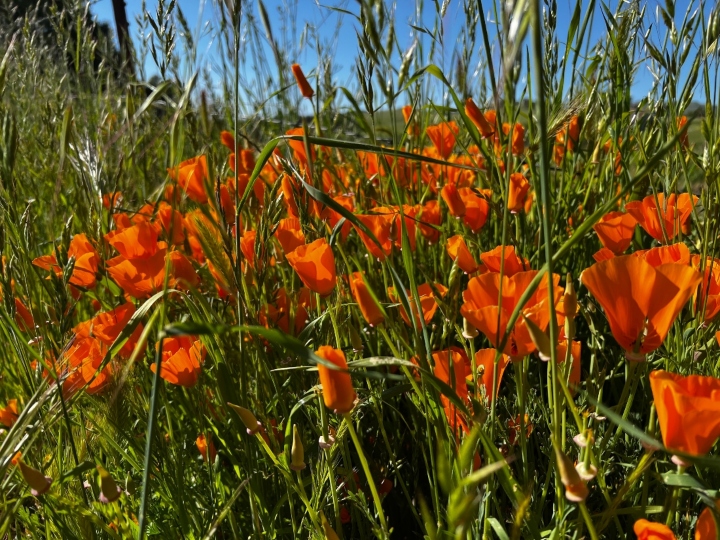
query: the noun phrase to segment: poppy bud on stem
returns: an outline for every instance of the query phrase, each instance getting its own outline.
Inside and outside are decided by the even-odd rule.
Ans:
[[[50,477],[46,476],[40,471],[28,465],[20,458],[18,458],[16,463],[20,470],[24,480],[31,488],[31,494],[36,497],[42,495],[48,491],[53,481]]]
[[[306,465],[304,461],[304,449],[297,425],[293,424],[293,438],[291,450],[291,461],[290,468],[293,470],[298,472],[306,468]]]
[[[311,86],[305,76],[299,64],[292,64],[291,68],[301,93],[304,97],[310,99],[314,96],[314,92]]]
[[[548,335],[539,328],[534,322],[523,315],[523,319],[530,335],[531,339],[538,351],[541,360],[548,361],[551,359],[551,343]]]
[[[100,501],[105,504],[113,502],[119,498],[122,492],[121,488],[119,487],[106,469],[100,465],[96,466],[100,479]]]
[[[249,435],[255,435],[259,431],[261,427],[261,423],[257,419],[253,413],[249,410],[245,408],[228,402],[227,405],[233,409],[240,417],[243,423],[246,427],[247,431]]]

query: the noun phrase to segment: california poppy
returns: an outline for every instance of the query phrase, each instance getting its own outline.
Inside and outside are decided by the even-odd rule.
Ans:
[[[461,270],[469,274],[474,273],[480,267],[470,252],[464,239],[461,235],[456,235],[448,239],[446,246],[447,252],[451,259],[457,263]]]
[[[202,155],[191,158],[180,163],[177,167],[167,169],[169,175],[187,194],[190,199],[201,204],[207,203],[208,197],[205,186],[205,181],[208,177],[208,170],[206,156]]]
[[[694,540],[717,540],[717,529],[715,517],[713,511],[710,507],[706,507],[700,514],[696,524]],[[720,501],[716,501],[716,511],[720,511]]]
[[[352,410],[356,396],[352,383],[351,377],[347,371],[348,367],[346,362],[345,355],[341,350],[333,348],[329,346],[322,346],[315,352],[319,357],[335,365],[338,369],[333,369],[321,363],[317,364],[320,381],[322,386],[324,403],[329,409],[341,414],[347,413]]]
[[[76,335],[80,337],[93,337],[99,340],[107,346],[111,346],[128,324],[135,311],[135,306],[128,302],[110,311],[99,313],[94,317],[77,325],[73,330]],[[129,356],[133,351],[136,344],[139,339],[143,329],[143,325],[140,322],[136,327],[131,336],[128,337],[126,342],[120,352],[123,356]]]
[[[183,218],[181,213],[171,207],[172,206],[162,200],[158,205],[157,216],[158,221],[160,222],[169,242],[174,245],[182,245],[185,239]]]
[[[497,364],[498,370],[497,380],[494,397],[492,391],[494,383],[495,371],[495,359],[497,352],[494,348],[479,349],[475,355],[476,367],[478,371],[478,385],[482,385],[485,395],[491,403],[498,395],[502,378],[505,370],[510,361],[510,357],[501,353]]]
[[[580,384],[581,376],[581,342],[572,340],[570,348],[570,359],[571,365],[569,369],[568,383],[571,394],[575,395],[576,387]],[[567,359],[568,345],[567,339],[563,339],[558,342],[557,349],[557,362],[565,369],[564,363]]]
[[[18,419],[18,412],[17,399],[11,399],[7,401],[7,405],[3,408],[0,408],[0,423],[7,428],[11,428]]]
[[[419,135],[419,127],[416,122],[411,122],[413,111],[412,105],[407,105],[402,107],[401,111],[403,116],[404,121],[407,126],[407,131],[409,136],[412,137]]]
[[[487,336],[493,346],[498,347],[507,327],[508,321],[512,312],[538,271],[518,272],[511,276],[489,273],[472,278],[463,294],[464,303],[461,307],[461,313],[470,323]],[[547,280],[543,279],[522,310],[523,317],[532,320],[543,332],[549,323],[549,294]],[[518,318],[510,332],[508,340],[502,352],[513,357],[524,357],[536,349],[523,318]],[[554,288],[553,303],[557,303],[563,291],[558,287],[560,276],[553,274]],[[502,297],[500,306],[497,302],[502,282]]]
[[[645,519],[640,519],[634,523],[633,530],[638,540],[675,540],[675,536],[669,527],[661,523],[651,522]]]
[[[490,211],[488,200],[492,195],[491,191],[487,189],[480,190],[479,193],[474,189],[470,187],[458,188],[458,193],[462,201],[465,208],[465,212],[463,216],[463,222],[470,228],[473,233],[477,233],[482,229],[486,222]]]
[[[670,449],[701,457],[708,453],[720,436],[720,379],[696,375],[684,376],[660,370],[650,372],[649,379],[664,445]]]
[[[455,217],[462,217],[465,215],[466,209],[464,202],[455,184],[446,184],[441,190],[441,195],[446,204],[451,215]]]
[[[69,283],[76,286],[90,289],[95,287],[100,258],[98,253],[85,234],[77,234],[72,239],[68,247],[67,257],[75,259],[73,270]],[[31,262],[35,265],[46,270],[53,271],[59,278],[63,272],[59,266],[55,254],[38,257]]]
[[[465,113],[476,126],[483,138],[488,138],[493,136],[495,132],[494,121],[492,125],[471,98],[467,98],[465,106]]]
[[[197,338],[192,336],[177,336],[163,339],[163,343],[160,376],[171,384],[187,387],[192,387],[197,383],[206,352],[205,348]],[[154,361],[149,367],[154,374],[157,366]]]
[[[434,375],[440,380],[452,388],[461,401],[468,402],[468,391],[466,379],[467,373],[466,365],[469,364],[464,351],[458,347],[450,347],[450,349],[434,352],[432,356],[434,367]],[[441,401],[449,424],[455,433],[460,427],[464,432],[468,432],[468,427],[467,420],[459,414],[456,407],[447,396],[441,395]]]
[[[679,141],[683,149],[687,149],[689,146],[689,138],[688,131],[685,131],[680,137]],[[679,132],[684,128],[688,121],[687,117],[683,115],[677,119],[677,126]]]
[[[313,97],[314,93],[312,86],[309,83],[303,72],[303,71],[299,64],[295,63],[296,64],[292,64],[291,69],[301,93],[305,98],[310,99]]]
[[[524,150],[524,141],[525,129],[520,123],[516,123],[512,126],[508,123],[503,123],[502,128],[504,134],[509,137],[510,147],[513,154],[518,155],[522,154]],[[495,136],[494,147],[496,154],[499,155],[502,153],[502,147],[497,133]]]
[[[602,217],[593,227],[599,238],[602,245],[610,250],[617,255],[622,254],[630,246],[637,221],[632,215],[621,212],[610,212]]]
[[[210,463],[214,463],[217,453],[216,449],[212,440],[212,438],[208,441],[204,434],[200,434],[196,440],[196,446],[204,461],[208,462],[208,457],[210,462]]]
[[[360,228],[356,227],[357,232],[365,246],[372,255],[379,260],[383,260],[392,252],[393,242],[391,237],[394,220],[393,216],[388,214],[383,214],[363,215],[357,214],[356,218],[366,226],[373,234],[381,246],[379,246],[363,231]]]
[[[384,314],[380,307],[368,288],[363,277],[362,272],[354,272],[349,277],[350,286],[353,297],[359,307],[364,318],[370,326],[375,326],[383,322],[385,318]]]
[[[457,125],[454,121],[450,121],[426,127],[426,132],[438,153],[444,159],[448,159],[450,156],[455,145],[456,137],[459,130]]]
[[[240,248],[243,255],[246,261],[251,268],[254,268],[255,264],[255,252],[256,230],[249,230],[242,234],[240,241]]]
[[[437,200],[429,200],[422,207],[419,217],[418,225],[423,236],[431,243],[437,242],[440,236],[440,232],[437,227],[442,223],[442,217],[439,210],[439,205]]]
[[[663,193],[657,193],[657,202],[654,195],[649,195],[641,201],[633,201],[626,204],[626,209],[638,222],[645,231],[658,241],[665,242],[665,236],[669,242],[681,232],[688,234],[688,221],[691,215],[693,208],[699,199],[697,196],[684,193],[678,196],[674,193],[667,196]]]
[[[287,260],[307,287],[322,296],[327,296],[334,290],[336,283],[335,259],[331,248],[323,237],[309,244],[300,246],[286,255]]]
[[[615,254],[609,249],[603,246],[600,250],[593,254],[593,259],[597,262],[599,262],[610,259],[615,257]]]
[[[565,126],[556,136],[556,141],[564,150],[565,144],[568,151],[573,152],[577,143],[578,143],[581,128],[579,118],[577,115],[573,115]]]
[[[509,277],[519,272],[523,272],[529,269],[529,262],[516,254],[514,246],[498,246],[492,250],[487,252],[481,253],[480,258],[482,262],[485,266],[488,272],[502,273]]]
[[[510,212],[514,214],[523,210],[526,196],[530,188],[530,185],[528,181],[522,173],[512,173],[510,176],[509,186],[507,198],[507,207]]]
[[[389,238],[398,249],[402,249],[402,244],[401,215],[399,206],[384,206],[373,208],[373,212],[377,215],[391,216]],[[407,205],[403,205],[402,210],[404,217],[404,224],[411,251],[414,251],[416,247],[416,224],[415,217],[418,211],[415,207]]]
[[[330,228],[333,230],[343,217],[339,213],[327,206],[325,206],[320,215],[320,220],[326,220]],[[347,210],[352,213],[354,210],[354,196],[350,194],[334,196],[333,199],[334,201]],[[353,227],[350,221],[346,220],[341,229],[341,238],[345,240]]]
[[[294,295],[294,301],[292,301],[285,288],[282,287],[276,291],[272,302],[267,304],[260,309],[258,316],[260,323],[267,327],[277,327],[285,333],[289,333],[294,332],[296,335],[300,333],[306,325],[309,317],[308,310],[315,308],[315,298],[313,293],[306,287],[301,287]],[[292,328],[290,325],[291,320],[290,317],[291,313],[295,313]]]
[[[720,311],[720,260],[713,258],[707,257],[705,263],[703,278],[700,289],[700,293],[697,297],[696,304],[698,310],[704,310],[702,316],[704,321],[708,322],[715,318]],[[696,269],[700,270],[702,259],[700,255],[692,256],[692,264]]]
[[[680,242],[674,244],[656,247],[648,250],[639,250],[634,252],[633,255],[641,258],[654,267],[670,263],[677,263],[687,265],[690,263],[690,254],[689,250],[685,244]]]
[[[417,287],[419,298],[425,324],[429,324],[438,306],[431,286],[428,282]],[[411,310],[415,317],[415,322],[417,326],[421,326],[420,320],[418,314],[416,301],[410,291],[407,291]],[[404,307],[400,304],[400,313],[403,319],[408,326],[413,326]],[[447,293],[447,288],[439,283],[435,283],[435,287],[441,297]],[[388,294],[393,301],[398,302],[399,300],[394,287],[388,288]]]
[[[107,352],[107,347],[99,340],[95,338],[76,336],[64,353],[60,364],[62,371],[68,373],[63,385],[63,393],[72,394],[85,385],[87,393],[92,394],[102,392],[112,377],[112,365],[108,364],[98,373],[100,367]]]
[[[294,250],[305,243],[305,237],[301,228],[299,219],[295,218],[288,218],[280,220],[274,234],[274,235],[282,246],[283,252],[288,253]]]
[[[581,274],[581,281],[605,309],[612,333],[616,340],[626,351],[627,358],[636,361],[643,360],[646,354],[655,350],[662,344],[674,320],[692,295],[701,279],[699,273],[691,267],[676,263],[664,264],[655,268],[639,257],[627,255],[596,263]]]

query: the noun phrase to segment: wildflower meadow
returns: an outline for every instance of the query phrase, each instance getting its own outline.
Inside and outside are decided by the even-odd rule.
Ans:
[[[113,2],[115,22],[97,22],[101,2],[9,0],[0,16],[0,539],[393,538],[715,540],[720,526],[720,10],[713,2],[683,0],[443,0],[243,0]]]

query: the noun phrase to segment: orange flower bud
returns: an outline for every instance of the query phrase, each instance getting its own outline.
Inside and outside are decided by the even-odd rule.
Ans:
[[[364,318],[370,326],[374,326],[383,322],[385,318],[384,314],[382,310],[368,288],[364,280],[361,272],[354,272],[350,277],[350,287],[354,299],[358,304]]]
[[[311,99],[314,95],[314,91],[306,78],[299,64],[293,64],[291,68],[301,93],[305,98]]]
[[[350,412],[352,410],[356,396],[349,373],[347,373],[347,365],[344,353],[340,349],[335,349],[329,346],[322,346],[315,352],[318,356],[338,367],[339,371],[318,363],[318,369],[320,381],[323,389],[323,396],[325,405],[330,409],[342,414]]]
[[[474,102],[472,98],[468,98],[465,105],[465,113],[477,127],[483,138],[488,138],[494,135],[495,129],[493,125],[489,122],[487,117],[483,114]]]
[[[524,209],[524,202],[530,187],[529,183],[522,173],[512,173],[510,177],[510,181],[508,195],[508,210],[512,213],[518,213]]]
[[[450,214],[456,217],[463,217],[466,212],[466,207],[462,197],[461,197],[455,184],[448,184],[441,189],[441,195],[448,207]]]

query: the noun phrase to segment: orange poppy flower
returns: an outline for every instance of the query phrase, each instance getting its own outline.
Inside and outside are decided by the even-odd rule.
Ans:
[[[391,216],[390,238],[397,249],[402,249],[402,237],[401,224],[400,220],[401,216],[398,206],[375,207],[373,210],[377,215],[384,215]],[[418,211],[415,207],[407,205],[403,205],[404,223],[407,234],[411,250],[414,251],[416,247],[416,224],[415,217]]]
[[[693,208],[699,199],[695,196],[684,192],[678,196],[673,193],[666,197],[665,193],[657,193],[657,205],[654,195],[649,195],[641,201],[633,201],[626,204],[626,209],[638,222],[644,230],[659,242],[665,242],[663,230],[669,242],[682,231],[686,235],[689,231],[688,221],[691,215]]]
[[[505,370],[510,361],[510,357],[501,353],[498,363],[498,376],[495,394],[492,395],[495,373],[495,362],[496,350],[492,348],[478,350],[475,355],[475,359],[479,377],[478,384],[483,386],[485,395],[490,403],[496,398],[499,392],[501,381]]]
[[[679,140],[682,148],[686,150],[689,146],[689,139],[688,130],[682,134]],[[681,131],[687,123],[688,120],[686,116],[683,115],[677,119],[677,125],[678,131]]]
[[[363,272],[354,272],[349,277],[350,286],[353,297],[359,307],[364,318],[370,326],[375,326],[383,322],[385,317],[380,307],[368,288],[363,277]]]
[[[418,225],[422,234],[431,244],[438,241],[440,233],[436,226],[439,226],[442,222],[442,217],[440,213],[439,204],[437,200],[432,200],[425,203],[421,210],[419,218]]]
[[[405,105],[401,110],[405,124],[408,126],[408,136],[413,137],[419,135],[419,127],[416,122],[411,122],[412,115],[413,111],[413,107],[410,105]]]
[[[323,296],[327,296],[334,290],[336,283],[335,259],[331,248],[323,237],[309,244],[300,246],[293,251],[286,254],[286,258],[306,286],[311,290]]]
[[[292,64],[291,69],[301,93],[305,98],[310,99],[314,96],[314,92],[312,87],[306,78],[299,64],[295,63],[296,64]]]
[[[707,454],[720,436],[720,379],[696,375],[684,376],[660,370],[651,372],[649,378],[664,445],[668,448],[698,456]]]
[[[468,402],[468,391],[466,377],[468,373],[467,367],[469,363],[464,351],[458,347],[449,347],[451,349],[434,352],[432,355],[434,367],[434,375],[453,389],[458,397],[463,401]],[[467,420],[458,414],[456,406],[445,395],[440,396],[447,419],[454,433],[460,428],[467,433],[468,429]],[[450,369],[452,364],[452,378]]]
[[[122,193],[119,191],[115,191],[115,192],[103,194],[102,197],[102,203],[104,208],[108,210],[113,210],[119,206],[122,201]]]
[[[485,334],[492,344],[497,348],[507,328],[509,317],[530,283],[538,271],[518,272],[511,276],[489,273],[472,278],[463,294],[464,303],[461,307],[461,313],[472,325]],[[549,311],[548,306],[549,294],[547,280],[543,279],[538,287],[525,305],[521,312],[526,318],[532,320],[543,332],[549,323]],[[512,357],[523,357],[535,351],[536,347],[531,338],[524,320],[521,316],[510,331],[509,339],[502,352]],[[562,294],[562,289],[558,287],[560,276],[553,274],[554,294],[553,302],[556,304]],[[501,282],[502,284],[502,296],[501,305],[497,305]]]
[[[273,302],[265,305],[260,311],[258,315],[259,320],[266,328],[273,327],[277,327],[285,333],[291,333],[290,325],[291,303],[285,288],[282,287],[275,293]],[[306,287],[301,287],[295,295],[296,302],[295,302],[293,331],[296,335],[300,333],[306,325],[309,317],[308,310],[315,308],[315,298],[311,291]]]
[[[510,138],[510,147],[514,155],[519,155],[523,153],[524,149],[524,142],[525,128],[519,123],[515,123],[513,127],[508,123],[502,123],[502,129],[504,134]],[[496,133],[494,144],[496,155],[500,155],[502,151],[502,147],[499,138]],[[494,118],[492,123],[494,124]]]
[[[192,387],[197,383],[206,352],[205,348],[197,338],[192,336],[177,336],[163,339],[163,343],[160,376],[171,384],[186,387]],[[150,365],[151,372],[155,373],[156,366],[154,362]]]
[[[7,405],[3,408],[0,408],[0,423],[8,429],[12,427],[19,417],[18,412],[17,399],[11,399],[7,401]]]
[[[705,262],[704,272],[699,295],[697,298],[696,303],[698,310],[702,310],[704,306],[703,321],[708,322],[715,318],[720,311],[720,260],[708,257]],[[699,255],[692,256],[692,264],[696,269],[700,270],[702,257]]]
[[[663,264],[676,263],[686,265],[690,264],[690,251],[684,243],[675,243],[675,244],[657,247],[646,250],[640,250],[633,253],[634,256],[641,258],[654,267],[657,267]]]
[[[638,539],[639,540],[675,540],[676,538],[670,528],[661,523],[650,522],[649,520],[641,519],[634,523],[633,530]]]
[[[511,446],[515,445],[520,441],[521,427],[520,416],[519,414],[513,418],[511,417],[508,421],[508,441]],[[524,421],[526,437],[528,439],[534,430],[534,426],[530,419],[529,414],[524,414]]]
[[[455,184],[446,184],[441,190],[441,195],[448,207],[448,210],[453,217],[462,217],[465,215],[466,209],[464,202]]]
[[[356,229],[363,243],[372,256],[379,260],[383,260],[391,253],[393,244],[391,237],[394,219],[392,215],[387,214],[367,215],[356,214],[356,218],[366,226],[374,235],[380,244],[379,246],[367,235],[357,227]]]
[[[498,246],[491,251],[482,253],[480,257],[488,272],[500,273],[502,268],[503,274],[509,277],[517,273],[529,270],[529,261],[521,257],[516,254],[514,246]]]
[[[696,524],[694,540],[718,540],[717,531],[715,518],[712,510],[710,507],[706,507],[699,516]],[[720,512],[720,501],[716,501],[716,509]]]
[[[15,317],[15,321],[20,331],[27,332],[36,327],[32,313],[17,296],[14,301],[16,312]],[[3,298],[0,294],[0,300]]]
[[[662,344],[673,322],[684,305],[689,300],[701,279],[699,273],[691,267],[676,263],[664,264],[655,268],[640,257],[627,255],[596,263],[581,274],[581,281],[604,308],[614,337],[626,351],[626,357],[630,360],[641,361],[647,353],[654,351]]]
[[[240,248],[242,253],[250,267],[254,269],[255,263],[255,248],[256,234],[257,234],[255,230],[247,230],[242,236],[240,240]]]
[[[132,316],[135,312],[135,306],[128,302],[110,311],[101,313],[90,319],[79,324],[73,328],[73,332],[80,337],[92,337],[98,339],[107,346],[111,346],[129,322]],[[143,329],[143,324],[138,324],[132,334],[127,340],[120,352],[121,355],[128,356],[132,353],[139,339]]]
[[[486,117],[480,110],[471,98],[468,98],[465,105],[465,113],[476,126],[483,138],[488,138],[493,136],[495,132],[494,122],[491,124]]]
[[[341,414],[350,412],[353,408],[356,395],[350,375],[347,371],[348,367],[346,361],[345,355],[341,350],[333,348],[329,346],[322,346],[315,352],[318,356],[335,365],[339,370],[332,369],[320,363],[317,364],[320,382],[322,386],[324,403],[329,409]]]
[[[319,219],[327,221],[330,228],[334,229],[342,218],[342,216],[337,212],[327,206],[323,208]],[[354,212],[354,195],[349,194],[347,195],[340,195],[332,198],[334,201],[350,212]],[[344,241],[349,234],[352,228],[352,226],[350,222],[346,220],[341,229],[341,237]]]
[[[450,156],[455,145],[456,137],[459,131],[457,124],[453,121],[450,121],[426,127],[426,132],[438,153],[444,159],[448,159]]]
[[[234,151],[235,147],[235,141],[234,136],[230,131],[222,130],[220,136],[220,141],[222,145],[223,145],[231,151]]]
[[[479,269],[480,265],[478,265],[470,252],[464,239],[461,235],[456,235],[448,239],[446,246],[447,252],[451,259],[457,263],[461,270],[469,274],[473,273]]]
[[[436,311],[438,306],[431,286],[428,282],[417,287],[421,307],[425,324],[429,324]],[[415,323],[419,327],[421,324],[418,313],[416,302],[411,292],[408,289],[407,294],[410,301],[410,307],[415,319]],[[402,305],[399,305],[400,313],[403,319],[408,326],[413,326],[407,313]],[[395,287],[388,288],[388,294],[393,302],[399,302],[399,298],[396,293]],[[435,283],[435,286],[441,298],[445,295],[448,289],[440,283]]]
[[[610,250],[617,255],[622,254],[630,246],[637,221],[632,215],[621,212],[610,212],[602,217],[593,227],[599,238],[602,245]]]
[[[95,287],[100,256],[85,234],[77,234],[72,239],[69,245],[67,254],[68,259],[75,258],[73,270],[69,283],[76,286],[90,289]],[[62,276],[62,270],[57,263],[55,254],[38,257],[32,261],[33,265],[37,266],[45,270],[53,271],[57,277]]]
[[[295,218],[288,218],[280,220],[274,234],[274,235],[280,243],[284,252],[289,253],[305,243],[305,237],[302,231],[299,219]]]
[[[196,442],[196,446],[204,461],[208,462],[208,456],[209,454],[210,463],[214,463],[217,453],[215,446],[212,440],[207,441],[206,437],[203,433],[197,437]]]
[[[99,339],[77,336],[70,345],[63,355],[60,365],[69,373],[63,384],[63,393],[70,395],[86,385],[86,393],[93,394],[102,392],[112,377],[112,364],[107,364],[98,374],[97,372],[107,352],[107,348]]]
[[[488,200],[492,195],[492,191],[486,189],[480,190],[480,196],[472,187],[458,188],[458,192],[465,208],[465,212],[463,216],[463,222],[470,228],[473,233],[479,232],[486,223],[490,210]]]
[[[209,177],[208,172],[206,156],[200,155],[189,159],[180,163],[177,167],[167,169],[168,174],[186,193],[189,198],[194,201],[201,204],[207,203],[208,197],[205,186],[205,180]]]
[[[593,254],[593,258],[596,262],[600,262],[606,260],[614,258],[615,254],[609,249],[603,246],[600,250]]]
[[[157,217],[161,224],[162,228],[171,244],[181,246],[184,242],[185,236],[184,232],[183,217],[181,213],[171,207],[172,206],[162,200],[158,205]]]
[[[525,199],[530,188],[530,185],[528,181],[522,173],[512,173],[510,176],[507,205],[509,211],[514,214],[524,210]]]

